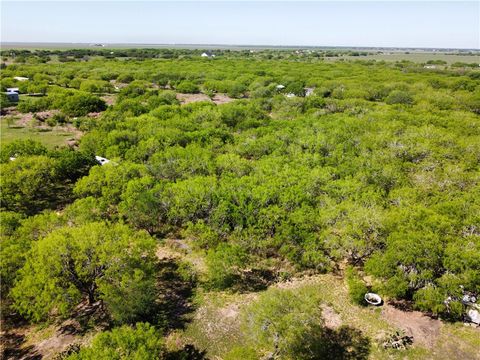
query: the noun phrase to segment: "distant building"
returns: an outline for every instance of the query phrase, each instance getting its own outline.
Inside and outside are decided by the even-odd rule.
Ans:
[[[11,102],[18,102],[19,100],[19,89],[17,88],[7,88],[7,92],[5,93],[7,97],[7,99]]]
[[[210,58],[215,57],[215,55],[209,51],[203,53],[202,52],[201,57],[205,57]]]
[[[436,66],[434,65],[425,65],[424,68],[427,69],[436,69]]]
[[[12,78],[18,81],[27,81],[30,79],[27,77],[15,76],[17,77]]]
[[[284,85],[280,84],[276,86],[276,89],[279,90],[279,91],[284,89],[286,87]]]

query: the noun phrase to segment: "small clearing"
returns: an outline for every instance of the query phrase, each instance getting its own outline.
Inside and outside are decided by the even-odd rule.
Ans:
[[[411,311],[407,312],[396,308],[388,304],[384,304],[382,307],[382,317],[390,323],[403,330],[407,336],[412,336],[415,343],[421,344],[423,346],[432,349],[435,345],[439,337],[442,324],[441,321],[431,318],[418,311]]]
[[[331,329],[335,329],[339,328],[342,324],[342,320],[340,315],[331,307],[326,304],[322,304],[322,315],[324,319],[325,323],[325,326]]]
[[[226,95],[227,94],[216,93],[213,98],[212,101],[216,104],[218,105],[231,102],[235,100],[235,99],[232,98]]]
[[[176,96],[177,100],[178,100],[183,104],[189,104],[189,103],[205,101],[211,102],[211,101],[210,97],[204,94],[191,94],[177,93]]]
[[[58,110],[49,110],[33,113],[21,113],[14,107],[4,108],[1,120],[1,139],[2,143],[8,143],[12,141],[19,140],[30,139],[38,141],[42,143],[46,146],[52,148],[56,146],[76,146],[83,133],[71,124],[67,124],[51,126],[47,125],[46,121],[56,114],[61,112]],[[90,113],[89,117],[98,117],[100,113]]]
[[[104,95],[99,97],[109,106],[111,106],[115,104],[116,100],[116,95]]]
[[[363,307],[352,304],[348,295],[348,290],[342,277],[331,274],[304,276],[277,283],[273,287],[292,290],[306,288],[316,288],[323,299],[322,314],[326,327],[335,330],[345,325],[360,329],[371,341],[371,352],[368,359],[436,359],[480,359],[480,354],[476,354],[480,339],[476,329],[465,326],[461,323],[449,324],[429,317],[419,312],[400,310],[389,304],[378,307]],[[241,310],[257,299],[259,292],[242,293],[208,292],[202,296],[202,304],[197,310],[193,319],[184,332],[177,332],[169,336],[169,340],[182,344],[193,343],[198,349],[206,349],[211,359],[219,359],[235,345],[241,345],[245,339],[239,324]],[[413,336],[413,345],[405,350],[384,350],[382,345],[388,335],[400,330],[406,335]]]
[[[228,95],[219,93],[215,94],[212,99],[206,95],[201,93],[197,94],[191,94],[177,93],[176,98],[183,104],[187,104],[195,102],[199,102],[203,101],[212,102],[219,105],[231,102],[235,100],[235,99],[229,97]]]

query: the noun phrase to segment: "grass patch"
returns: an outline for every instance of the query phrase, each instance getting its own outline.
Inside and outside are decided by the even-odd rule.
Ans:
[[[62,130],[53,129],[50,131],[40,131],[34,128],[13,126],[9,127],[6,120],[3,116],[0,122],[0,140],[1,144],[7,144],[17,140],[24,140],[29,139],[41,142],[42,144],[51,149],[60,146],[65,146],[68,139],[75,137],[75,133]]]

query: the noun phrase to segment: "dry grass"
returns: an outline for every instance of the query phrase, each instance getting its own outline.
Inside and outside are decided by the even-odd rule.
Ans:
[[[293,279],[273,286],[286,289],[313,288],[318,291],[324,303],[322,306],[327,325],[333,328],[343,325],[348,325],[359,329],[372,340],[370,359],[452,359],[456,358],[471,359],[480,359],[480,331],[462,324],[448,324],[428,318],[417,312],[407,313],[394,309],[390,304],[383,307],[360,307],[350,302],[346,285],[341,278],[330,274]],[[200,349],[206,349],[211,359],[219,359],[234,346],[242,344],[243,338],[239,323],[239,315],[242,309],[257,298],[258,293],[234,294],[223,292],[210,292],[202,295],[201,303],[192,322],[184,332],[177,332],[171,335],[170,341],[179,344],[192,343]],[[406,334],[412,328],[416,337],[413,346],[407,350],[384,350],[381,344],[386,336],[398,330],[403,330]],[[405,316],[403,321],[391,322],[392,311],[397,316],[396,310]],[[426,338],[418,339],[423,333]]]

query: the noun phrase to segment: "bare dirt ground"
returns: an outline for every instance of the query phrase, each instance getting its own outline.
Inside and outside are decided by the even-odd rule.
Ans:
[[[381,316],[391,324],[403,330],[407,336],[412,336],[414,342],[420,344],[425,347],[431,349],[435,346],[440,335],[442,323],[440,320],[430,318],[422,313],[417,311],[404,311],[394,307],[394,306],[387,304],[383,304]]]
[[[212,100],[216,105],[227,103],[234,101],[234,100],[235,99],[231,98],[225,94],[222,94],[218,93],[216,94],[215,94]]]
[[[115,88],[115,89],[119,90],[124,88],[128,86],[128,84],[126,83],[122,83],[118,82],[115,80],[110,80],[110,82]]]
[[[106,95],[99,97],[106,102],[105,103],[109,106],[114,105],[116,101],[116,95]]]
[[[176,96],[177,100],[178,100],[183,104],[188,104],[194,102],[206,101],[210,102],[211,101],[210,97],[204,94],[189,94],[177,93]]]
[[[230,102],[236,100],[232,98],[231,98],[225,94],[222,94],[218,93],[214,95],[212,99],[208,96],[204,94],[189,94],[177,93],[176,95],[177,99],[182,103],[180,104],[186,104],[194,102],[205,101],[212,102],[218,105]]]
[[[339,328],[342,324],[342,320],[340,314],[339,314],[331,307],[326,304],[322,304],[322,315],[325,322],[325,326],[331,329],[335,329]]]
[[[51,359],[57,354],[63,352],[70,346],[74,344],[85,344],[90,341],[94,333],[105,328],[107,322],[102,322],[102,315],[100,315],[98,306],[88,306],[81,304],[76,310],[73,318],[56,324],[40,327],[30,325],[24,320],[14,314],[8,314],[2,319],[1,330],[1,349],[0,358],[5,360],[10,359],[22,360],[45,359]],[[97,319],[98,327],[94,329],[89,327],[88,320],[93,317]]]

